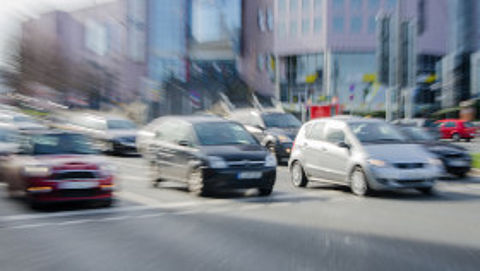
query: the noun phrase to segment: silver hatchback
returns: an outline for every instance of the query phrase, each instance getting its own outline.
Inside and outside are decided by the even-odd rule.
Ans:
[[[327,182],[351,186],[352,193],[363,196],[374,190],[414,189],[427,194],[431,193],[435,181],[443,172],[442,162],[434,156],[425,150],[423,146],[409,143],[395,127],[381,120],[350,117],[339,117],[313,120],[303,125],[296,138],[289,162],[289,169],[292,183],[298,187],[305,187],[309,181]]]

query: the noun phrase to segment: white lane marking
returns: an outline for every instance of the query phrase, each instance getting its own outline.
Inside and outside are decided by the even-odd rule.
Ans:
[[[55,225],[52,223],[36,223],[34,224],[30,224],[18,225],[10,227],[12,229],[28,229],[40,227],[49,226]]]
[[[153,213],[151,214],[146,214],[137,216],[134,218],[143,219],[148,218],[159,217],[164,215],[167,213]]]
[[[97,220],[91,219],[81,219],[77,220],[73,220],[62,222],[55,223],[55,225],[60,226],[73,225],[77,224],[81,224],[94,222]]]
[[[129,219],[134,217],[132,216],[116,216],[112,217],[108,217],[96,220],[99,221],[111,221],[124,220]]]

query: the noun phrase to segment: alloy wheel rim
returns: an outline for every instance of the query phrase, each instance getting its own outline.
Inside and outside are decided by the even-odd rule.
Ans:
[[[357,171],[356,171],[353,176],[352,181],[352,189],[355,194],[360,195],[364,195],[366,190],[366,184],[364,180],[364,178],[361,172]]]
[[[293,180],[294,184],[298,186],[300,183],[301,175],[301,171],[300,167],[297,162],[294,166],[292,174],[293,174]]]

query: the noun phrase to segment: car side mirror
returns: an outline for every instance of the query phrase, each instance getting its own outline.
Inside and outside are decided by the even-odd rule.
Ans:
[[[190,141],[186,140],[179,140],[178,143],[178,145],[186,147],[191,147],[192,145]]]
[[[343,141],[339,142],[337,144],[338,147],[343,148],[350,150],[351,146],[345,142]]]

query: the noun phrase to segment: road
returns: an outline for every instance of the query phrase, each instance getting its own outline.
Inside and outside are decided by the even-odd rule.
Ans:
[[[160,188],[152,188],[148,181],[149,169],[141,158],[115,158],[109,158],[116,164],[121,188],[117,193],[118,200],[114,207],[108,208],[80,205],[68,205],[54,209],[39,211],[30,210],[22,201],[8,199],[1,188],[0,201],[0,270],[211,270],[478,270],[480,265],[480,216],[478,212],[480,205],[480,178],[470,177],[464,180],[445,179],[438,182],[436,195],[428,197],[415,192],[383,193],[367,198],[354,197],[347,189],[335,186],[311,184],[305,189],[294,188],[289,182],[286,167],[279,167],[277,184],[271,197],[257,197],[254,191],[225,193],[212,198],[200,198],[192,196],[180,184],[164,183]]]

